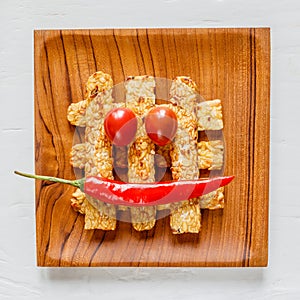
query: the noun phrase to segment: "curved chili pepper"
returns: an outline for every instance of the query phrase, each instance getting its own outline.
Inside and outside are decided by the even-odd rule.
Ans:
[[[230,183],[233,180],[234,176],[217,177],[208,179],[174,181],[150,183],[127,183],[94,176],[89,177],[76,180],[66,180],[60,178],[28,174],[15,171],[16,174],[26,177],[68,184],[76,187],[88,195],[103,202],[116,205],[137,206],[149,206],[167,204],[195,198],[211,192]]]

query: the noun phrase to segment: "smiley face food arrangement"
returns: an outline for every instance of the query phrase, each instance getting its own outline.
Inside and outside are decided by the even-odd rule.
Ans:
[[[123,169],[128,171],[124,181],[129,183],[146,184],[156,183],[156,171],[160,168],[169,168],[173,181],[199,180],[201,169],[214,170],[219,170],[223,168],[224,146],[222,140],[199,141],[198,137],[199,131],[212,130],[219,130],[223,129],[222,108],[220,100],[203,101],[198,100],[197,86],[189,77],[179,76],[172,81],[168,104],[156,104],[155,79],[150,76],[131,76],[124,82],[126,95],[125,103],[119,103],[115,101],[112,94],[113,82],[111,76],[99,71],[89,77],[86,86],[86,96],[84,100],[70,105],[67,116],[70,123],[76,126],[85,127],[85,142],[73,146],[71,153],[71,163],[74,168],[83,168],[86,176],[99,176],[110,180],[114,179],[114,169]],[[139,206],[115,205],[97,200],[78,189],[74,193],[71,202],[74,209],[85,215],[85,229],[116,230],[118,211],[129,211],[132,225],[136,231],[151,230],[155,225],[159,210],[170,210],[170,226],[173,234],[190,233],[199,233],[201,226],[201,209],[216,209],[224,207],[224,188],[219,183],[214,190],[199,197],[177,202],[172,201],[164,204]]]
[[[72,125],[85,128],[83,142],[72,146],[70,162],[73,167],[84,170],[85,177],[77,180],[69,180],[46,176],[34,175],[16,172],[16,174],[32,178],[52,181],[69,184],[77,188],[71,198],[71,207],[85,216],[85,229],[115,230],[120,213],[129,214],[133,228],[138,231],[150,230],[154,227],[159,215],[170,215],[170,227],[173,234],[199,233],[201,228],[201,209],[219,209],[224,207],[224,186],[232,181],[233,176],[207,176],[207,171],[222,170],[224,157],[224,147],[222,139],[202,139],[200,133],[206,131],[218,132],[223,128],[221,100],[200,101],[196,84],[187,76],[178,76],[170,83],[169,98],[163,105],[156,97],[155,90],[156,80],[151,76],[129,76],[125,82],[125,100],[117,103],[113,96],[113,82],[110,75],[98,71],[91,75],[87,81],[85,100],[70,105],[67,112],[67,118]],[[162,173],[169,174],[170,179],[166,181],[162,180]]]

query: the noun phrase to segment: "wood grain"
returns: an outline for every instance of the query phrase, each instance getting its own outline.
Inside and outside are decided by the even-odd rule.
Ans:
[[[201,95],[207,99],[221,98],[223,105],[224,127],[223,133],[226,144],[225,174],[233,174],[237,177],[226,189],[226,205],[224,210],[209,211],[203,209],[202,228],[201,234],[171,235],[168,217],[159,220],[152,231],[139,233],[134,231],[129,223],[119,222],[116,231],[84,230],[84,217],[73,211],[69,201],[74,188],[54,183],[36,182],[36,209],[37,265],[42,266],[214,266],[235,267],[266,266],[268,261],[268,194],[269,178],[270,42],[270,33],[268,28],[245,28],[241,29],[182,29],[56,30],[39,30],[34,32],[35,112],[35,147],[36,173],[74,179],[74,172],[69,163],[69,154],[74,138],[78,138],[65,116],[70,103],[82,100],[84,95],[84,85],[90,74],[99,69],[111,74],[115,84],[123,82],[127,76],[145,74],[171,79],[178,75],[189,75],[199,86]]]

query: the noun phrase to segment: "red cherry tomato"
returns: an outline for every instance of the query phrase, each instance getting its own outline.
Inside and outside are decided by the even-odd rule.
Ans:
[[[163,146],[171,142],[175,135],[178,125],[176,114],[170,109],[166,107],[157,107],[152,109],[151,109],[145,118],[145,125],[146,131],[148,135],[154,143],[160,146]]]
[[[128,108],[115,108],[110,111],[105,118],[104,123],[105,132],[108,137],[113,144],[117,146],[123,146],[127,145],[134,139],[137,129],[137,119],[133,111]]]

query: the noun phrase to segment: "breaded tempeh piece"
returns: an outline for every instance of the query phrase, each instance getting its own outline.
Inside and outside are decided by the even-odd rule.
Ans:
[[[113,85],[113,82],[110,75],[104,73],[99,71],[91,75],[88,79],[86,85],[85,100],[80,101],[76,103],[72,103],[68,108],[67,114],[67,118],[72,125],[83,127],[86,126],[86,122],[85,117],[86,110],[92,100],[100,93],[111,89]]]
[[[80,169],[84,168],[86,161],[86,147],[85,143],[80,143],[82,144],[77,144],[73,145],[70,155],[70,161],[71,165],[75,168],[80,168]]]
[[[99,175],[105,177],[112,178],[112,158],[107,157],[111,154],[111,145],[102,131],[103,127],[104,118],[107,112],[113,107],[112,88],[113,83],[110,76],[101,72],[96,72],[89,78],[86,89],[86,100],[88,104],[85,114],[85,123],[86,127],[85,132],[85,155],[86,159],[85,166],[85,176],[95,176]],[[90,205],[86,204],[84,209],[85,217],[86,227],[93,229],[114,230],[116,226],[116,210],[114,206],[96,200],[89,196],[85,196]],[[104,165],[98,161],[98,157],[106,157]]]
[[[86,135],[87,155],[91,155],[87,160],[85,167],[85,176],[99,176],[111,179],[113,179],[112,145],[104,133],[103,122],[106,112],[102,103],[111,104],[110,109],[112,108],[112,100],[111,93],[109,92],[106,94],[99,94],[90,104],[87,111],[87,113],[90,108],[93,116],[92,120],[87,120]],[[110,204],[104,203],[87,196],[87,198],[92,205],[98,210],[100,219],[97,228],[105,230],[114,230],[116,226],[116,207]],[[104,158],[104,162],[100,160]],[[94,216],[94,213],[90,214]]]
[[[199,179],[199,172],[197,162],[197,140],[198,134],[196,128],[197,126],[196,121],[191,114],[190,114],[184,109],[180,107],[176,106],[168,106],[176,113],[178,122],[178,128],[176,134],[174,138],[170,152],[171,160],[171,166],[172,176],[174,180],[180,180]]]
[[[85,100],[83,100],[76,103],[73,103],[68,107],[67,116],[68,121],[73,125],[81,127],[84,127],[85,125],[85,113],[87,105],[87,101]]]
[[[146,135],[142,121],[139,118],[139,121],[141,128],[138,130],[135,141],[131,144],[128,150],[128,182],[139,183],[146,182],[150,183],[151,182],[155,182],[155,170],[154,166],[155,146],[151,139]]]
[[[135,230],[139,231],[150,230],[155,226],[156,220],[156,210],[155,206],[148,206],[146,207],[134,207],[130,208],[132,225]]]
[[[191,233],[198,233],[201,227],[201,215],[198,200],[194,200],[192,201],[186,201],[182,203],[179,207],[172,212],[171,219],[170,221],[171,225],[172,233],[174,234]]]
[[[173,179],[178,180],[182,180],[199,179],[199,171],[197,163],[198,156],[197,151],[197,141],[198,135],[195,111],[195,106],[197,99],[197,86],[189,77],[179,76],[173,80],[170,92],[171,101],[179,105],[184,109],[179,109],[176,114],[178,121],[178,128],[173,143],[172,151],[170,152],[172,164],[171,170]],[[192,233],[199,233],[201,226],[201,213],[199,207],[199,199],[195,198],[181,204],[172,210],[170,221],[172,232],[176,234],[189,232]],[[180,217],[185,215],[189,216],[189,218]]]
[[[199,102],[197,105],[196,113],[198,122],[198,130],[202,131],[205,130],[221,130],[223,127],[222,113],[222,109],[221,100],[217,99],[214,100]]]
[[[90,103],[86,111],[86,128],[85,132],[86,152],[86,156],[87,156],[85,168],[86,175],[99,175],[97,168],[94,163],[94,152],[95,146],[98,141],[100,134],[100,128],[103,127],[104,118],[107,112],[113,108],[113,104],[112,91],[108,90],[98,94]]]
[[[102,214],[103,213],[93,207],[87,199],[85,193],[84,193],[79,189],[78,189],[72,194],[73,198],[71,200],[71,205],[75,211],[77,211],[85,215],[85,226],[84,228],[88,230],[93,229],[103,229],[105,222]],[[108,227],[112,226],[107,221]]]
[[[178,128],[173,142],[173,146],[170,152],[171,158],[171,169],[173,180],[184,180],[199,179],[199,171],[197,163],[197,149],[196,145],[197,139],[196,121],[191,114],[182,108],[178,107],[174,107],[178,121]],[[189,233],[196,233],[200,231],[201,225],[201,215],[199,207],[199,199],[192,199],[192,200],[184,202],[174,206],[170,217],[170,225],[173,233],[176,234],[191,232]],[[183,216],[189,216],[186,218]]]
[[[73,198],[71,198],[71,205],[74,210],[80,212],[82,214],[86,213],[85,212],[84,205],[83,206],[84,201],[87,201],[84,193],[83,193],[78,187],[72,195]]]
[[[88,79],[86,86],[86,90],[85,95],[86,99],[76,103],[72,103],[68,108],[68,112],[67,117],[71,124],[78,126],[87,126],[85,133],[85,137],[91,132],[90,128],[93,122],[99,124],[104,117],[106,113],[111,109],[112,103],[111,90],[113,86],[113,82],[110,75],[104,73],[99,71],[91,75]],[[70,163],[75,167],[83,168],[87,158],[87,149],[85,143],[82,144],[74,145],[71,152],[71,156]],[[99,93],[103,93],[100,98],[105,100],[98,100],[89,107],[90,103],[97,97]],[[97,108],[99,109],[103,109],[103,112],[96,112]],[[88,109],[88,120],[86,120],[86,112]],[[102,96],[106,94],[106,98]],[[94,143],[97,141],[95,139]]]
[[[155,170],[154,165],[155,147],[151,140],[146,134],[142,121],[140,119],[140,128],[137,134],[136,140],[130,145],[128,152],[128,182],[136,183],[147,182],[155,182]],[[156,219],[156,210],[154,206],[147,207],[141,207],[131,208],[131,217],[134,228],[139,231],[145,230],[149,230],[154,227]]]
[[[222,169],[223,164],[223,160],[224,146],[222,141],[220,140],[217,140],[213,141],[202,141],[198,143],[198,165],[199,169],[218,170]]]
[[[141,127],[137,134],[136,140],[132,144],[129,149],[128,154],[128,182],[154,182],[155,180],[154,155],[155,157],[155,146],[146,134],[144,127],[140,119]],[[131,208],[131,217],[133,226],[137,231],[149,230],[153,228],[155,224],[156,220],[156,209],[153,205],[152,207],[143,207]]]
[[[179,105],[186,109],[188,112],[194,115],[195,113],[195,105],[197,101],[197,90],[198,90],[197,86],[193,80],[189,77],[185,76],[177,76],[172,82],[172,84],[170,90],[170,101]]]
[[[109,91],[112,89],[113,85],[113,81],[110,75],[105,73],[101,71],[98,71],[94,73],[88,78],[86,85],[85,99],[87,100],[87,104],[89,104],[97,95],[102,93],[103,92]]]
[[[203,209],[211,209],[211,210],[215,209],[224,208],[224,187],[222,187],[212,192],[207,194],[200,197],[200,208]]]
[[[138,130],[136,134],[136,138],[128,148],[128,182],[138,183],[147,182],[155,182],[155,169],[154,165],[155,147],[154,143],[151,140],[146,133],[142,118],[147,111],[155,105],[155,96],[154,92],[155,82],[153,77],[149,76],[138,76],[134,77],[128,77],[125,84],[126,90],[126,106],[133,110],[137,116],[138,120]],[[156,209],[153,205],[149,207],[138,207],[130,208],[132,225],[138,231],[149,230],[154,227],[156,220]]]
[[[131,76],[127,77],[125,84],[126,92],[126,106],[132,109],[137,115],[141,115],[145,113],[145,109],[149,108],[155,104],[155,96],[154,91],[155,85],[155,81],[153,77],[146,75],[141,76]],[[149,98],[146,101],[145,98]]]
[[[103,125],[100,129],[98,140],[96,145],[95,146],[94,163],[100,175],[105,178],[112,179],[113,179],[113,163],[112,150],[112,146],[111,142],[108,138],[105,133],[104,127]]]

